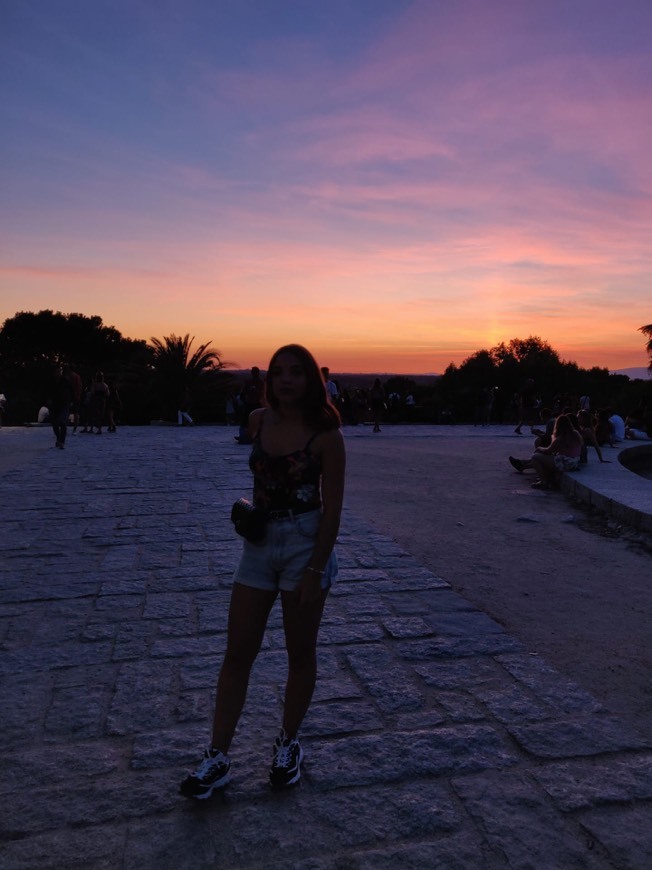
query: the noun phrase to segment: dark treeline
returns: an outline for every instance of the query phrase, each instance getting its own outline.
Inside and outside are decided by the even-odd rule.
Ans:
[[[20,312],[5,321],[0,330],[0,390],[7,398],[4,422],[16,425],[36,421],[39,408],[47,401],[50,384],[57,366],[66,363],[80,375],[83,384],[87,385],[100,370],[110,388],[120,396],[120,422],[136,425],[147,424],[154,419],[175,420],[181,398],[187,390],[192,398],[193,410],[199,420],[210,421],[223,419],[225,398],[231,387],[232,378],[219,352],[204,344],[193,350],[193,338],[173,336],[147,341],[126,339],[114,326],[105,326],[101,317],[62,313],[45,310],[37,313]]]
[[[501,343],[491,349],[478,351],[458,366],[450,365],[437,385],[441,409],[447,409],[458,419],[475,423],[485,390],[493,390],[492,420],[496,422],[513,422],[515,414],[515,396],[528,388],[536,398],[538,407],[569,409],[576,412],[580,396],[589,396],[591,409],[609,408],[625,417],[640,406],[652,407],[652,381],[630,380],[626,375],[610,374],[607,368],[595,367],[584,370],[574,362],[564,361],[548,343],[534,336],[525,339],[514,339],[507,343]]]
[[[109,386],[120,393],[122,423],[140,425],[158,419],[174,421],[182,394],[191,394],[193,418],[198,422],[225,422],[227,398],[240,390],[242,374],[227,370],[233,365],[224,361],[220,352],[205,344],[193,350],[193,338],[173,336],[147,341],[126,339],[115,327],[104,325],[101,317],[48,311],[18,313],[0,327],[0,390],[7,398],[5,422],[16,425],[36,420],[39,407],[46,401],[48,385],[56,366],[68,362],[86,384],[101,370]],[[386,399],[386,422],[461,423],[482,422],[487,396],[491,395],[489,422],[515,422],[514,396],[528,383],[540,406],[553,408],[557,403],[576,410],[579,396],[590,395],[592,409],[610,408],[625,416],[644,407],[648,425],[652,427],[652,380],[630,380],[627,376],[611,374],[606,368],[581,369],[575,362],[563,361],[547,341],[531,336],[477,351],[458,366],[451,363],[442,376],[380,376]],[[340,375],[338,386],[347,399],[354,421],[364,422],[369,375]]]
[[[515,339],[486,350],[479,350],[458,366],[451,363],[442,376],[386,376],[381,379],[386,399],[385,422],[420,422],[446,424],[461,423],[516,423],[519,419],[518,397],[526,390],[531,393],[530,398],[538,408],[577,411],[580,396],[589,396],[592,410],[611,409],[625,417],[637,412],[646,420],[648,431],[652,433],[652,380],[631,379],[625,375],[610,374],[607,368],[583,369],[575,363],[561,360],[558,354],[546,341],[534,336],[526,339]],[[339,381],[348,400],[368,391],[373,376],[333,375]],[[408,396],[412,396],[413,404],[405,403]]]

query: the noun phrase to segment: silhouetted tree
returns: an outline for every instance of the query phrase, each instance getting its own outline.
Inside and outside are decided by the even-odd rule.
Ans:
[[[147,374],[147,365],[150,355],[146,342],[127,339],[114,327],[104,325],[101,317],[75,313],[67,314],[50,310],[36,312],[20,312],[5,321],[0,329],[0,374],[5,385],[3,389],[9,394],[12,420],[16,422],[35,419],[37,410],[43,399],[42,392],[56,364],[67,362],[85,379],[100,369],[113,379],[127,385],[127,399],[131,387],[139,388]]]
[[[109,368],[114,361],[129,355],[135,349],[145,351],[146,342],[125,339],[115,327],[104,325],[101,317],[75,313],[67,314],[50,310],[43,310],[37,313],[20,312],[5,321],[0,330],[0,354],[11,362],[15,368],[28,368],[45,364],[48,368],[58,363],[67,362],[77,369]]]
[[[489,350],[477,351],[457,366],[450,364],[436,386],[440,408],[451,410],[458,421],[469,420],[474,397],[479,389],[492,383],[497,389],[495,396],[495,409],[508,413],[512,397],[528,377],[535,381],[535,390],[545,404],[550,404],[555,394],[563,394],[573,405],[574,397],[586,393],[591,395],[593,407],[611,405],[619,408],[628,403],[628,379],[624,376],[610,375],[608,369],[595,367],[589,370],[581,369],[576,363],[562,360],[549,343],[535,336],[524,339],[516,339],[498,344]]]
[[[651,373],[652,371],[652,324],[648,324],[650,325],[640,327],[639,329],[648,339],[646,346],[646,351],[650,357],[650,362],[648,367]]]
[[[190,394],[194,406],[205,419],[215,419],[219,416],[216,412],[216,406],[222,399],[226,386],[225,379],[218,377],[219,373],[230,364],[222,360],[220,351],[211,347],[210,342],[199,345],[194,352],[192,346],[195,339],[187,334],[183,337],[172,334],[161,339],[152,337],[150,341],[153,353],[154,393],[166,419],[173,419],[179,406],[179,402],[186,391]]]

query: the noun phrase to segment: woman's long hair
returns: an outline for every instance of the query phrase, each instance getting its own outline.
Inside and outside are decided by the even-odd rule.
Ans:
[[[267,403],[271,408],[276,409],[280,405],[278,397],[274,394],[270,375],[279,355],[285,353],[294,355],[300,362],[306,375],[306,391],[300,403],[306,423],[313,428],[320,430],[337,429],[341,424],[341,419],[338,411],[330,401],[321,371],[316,361],[310,352],[303,346],[296,344],[289,344],[279,348],[273,355],[269,363],[265,387],[265,395]]]
[[[561,441],[568,446],[572,446],[573,441],[583,437],[574,424],[573,415],[567,414],[561,414],[556,419],[553,431],[553,437]]]

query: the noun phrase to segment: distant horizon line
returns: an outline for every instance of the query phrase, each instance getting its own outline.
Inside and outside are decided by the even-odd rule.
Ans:
[[[440,372],[422,372],[400,373],[389,371],[344,371],[330,370],[330,374],[334,376],[349,377],[353,376],[366,377],[392,377],[415,378],[438,378],[444,375]],[[607,368],[610,375],[615,375],[622,374],[634,379],[648,379],[652,378],[652,372],[648,366],[632,366],[615,369],[610,369],[605,366],[600,368]],[[223,369],[235,374],[250,372],[253,366],[241,368]],[[258,366],[257,368],[262,372],[268,372],[265,368]]]

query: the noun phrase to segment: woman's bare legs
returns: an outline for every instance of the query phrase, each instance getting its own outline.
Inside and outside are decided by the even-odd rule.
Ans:
[[[268,617],[277,595],[276,591],[270,592],[235,583],[233,587],[229,613],[227,648],[218,680],[211,746],[227,754],[245,701],[251,668],[260,650]]]
[[[556,471],[554,456],[550,454],[535,453],[531,458],[531,465],[535,470],[544,484],[548,485],[554,482]]]
[[[291,737],[296,735],[310,705],[316,681],[317,663],[316,651],[317,637],[328,590],[324,590],[320,599],[308,604],[299,605],[299,598],[297,593],[282,592],[283,620],[288,658],[288,675],[285,693],[283,727],[287,735]]]

